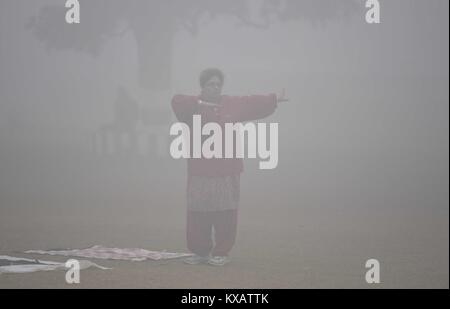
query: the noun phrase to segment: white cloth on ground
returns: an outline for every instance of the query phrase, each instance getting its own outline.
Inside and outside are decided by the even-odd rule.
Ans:
[[[29,273],[39,271],[49,271],[61,269],[68,270],[69,268],[65,266],[65,263],[49,261],[32,259],[23,258],[19,258],[10,256],[0,255],[0,261],[7,261],[14,265],[8,265],[0,266],[0,274],[10,273],[8,274],[17,273]],[[80,269],[85,269],[91,267],[95,267],[103,270],[110,269],[96,264],[86,260],[79,260]]]
[[[44,251],[46,250],[33,250],[25,251],[25,253],[32,254],[55,255],[90,258],[100,259],[123,260],[133,261],[156,260],[172,259],[190,256],[193,254],[188,253],[173,253],[162,251],[153,251],[137,248],[110,248],[98,245],[89,248],[83,249],[54,250]]]

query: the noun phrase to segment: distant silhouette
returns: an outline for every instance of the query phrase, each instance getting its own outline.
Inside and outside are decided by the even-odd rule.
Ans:
[[[99,134],[100,151],[98,152],[113,154],[114,152],[123,153],[131,153],[137,149],[137,135],[136,129],[139,119],[139,105],[130,95],[126,89],[122,87],[118,87],[117,93],[117,97],[114,103],[114,118],[112,122],[101,127]]]
[[[162,157],[167,156],[166,152],[169,139],[167,133],[170,116],[166,110],[157,109],[152,107],[141,107],[139,103],[135,100],[125,88],[120,86],[117,90],[117,96],[113,104],[113,118],[111,122],[103,125],[100,128],[94,135],[94,150],[98,156],[119,156],[123,155],[134,156],[155,156]]]

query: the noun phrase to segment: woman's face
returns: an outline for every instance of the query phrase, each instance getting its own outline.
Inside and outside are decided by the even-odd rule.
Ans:
[[[222,90],[222,83],[219,77],[215,76],[214,76],[208,80],[204,85],[202,89],[202,98],[207,101],[214,102],[218,102],[220,99],[221,94]]]

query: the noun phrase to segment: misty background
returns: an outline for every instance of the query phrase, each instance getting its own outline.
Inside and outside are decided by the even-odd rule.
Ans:
[[[280,104],[274,115],[262,121],[279,122],[279,164],[275,170],[258,170],[258,160],[246,160],[241,182],[241,209],[237,252],[253,241],[262,243],[250,255],[263,257],[273,253],[277,260],[293,259],[292,243],[299,241],[305,227],[322,235],[311,247],[323,255],[360,254],[361,259],[382,255],[395,266],[397,257],[413,253],[418,256],[411,267],[421,276],[418,285],[429,282],[423,274],[435,274],[438,286],[448,286],[449,121],[448,0],[414,0],[381,1],[381,25],[365,23],[365,1],[292,1],[201,1],[129,1],[113,0],[81,1],[81,25],[65,24],[65,0],[1,0],[0,5],[0,250],[10,250],[85,247],[95,244],[184,251],[186,161],[171,159],[169,151],[169,126],[176,121],[169,105],[173,94],[198,94],[198,74],[206,67],[219,67],[225,74],[224,94],[236,95],[279,93],[284,87],[290,102]],[[362,235],[360,240],[367,250],[361,253],[351,243],[332,239],[331,226],[344,235]],[[290,237],[273,239],[272,249],[265,249],[261,238],[281,231]],[[408,276],[398,275],[397,284],[407,284]],[[424,237],[409,243],[411,231]],[[346,261],[344,256],[332,262],[337,267]],[[400,218],[397,223],[384,220],[390,217]]]

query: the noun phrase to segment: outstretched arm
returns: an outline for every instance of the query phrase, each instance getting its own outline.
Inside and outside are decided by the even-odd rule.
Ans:
[[[249,121],[261,119],[265,118],[271,115],[275,110],[280,102],[285,102],[289,101],[285,96],[284,88],[282,92],[278,97],[276,94],[262,95],[253,95],[240,97],[236,97],[234,101],[236,119],[238,121]]]

